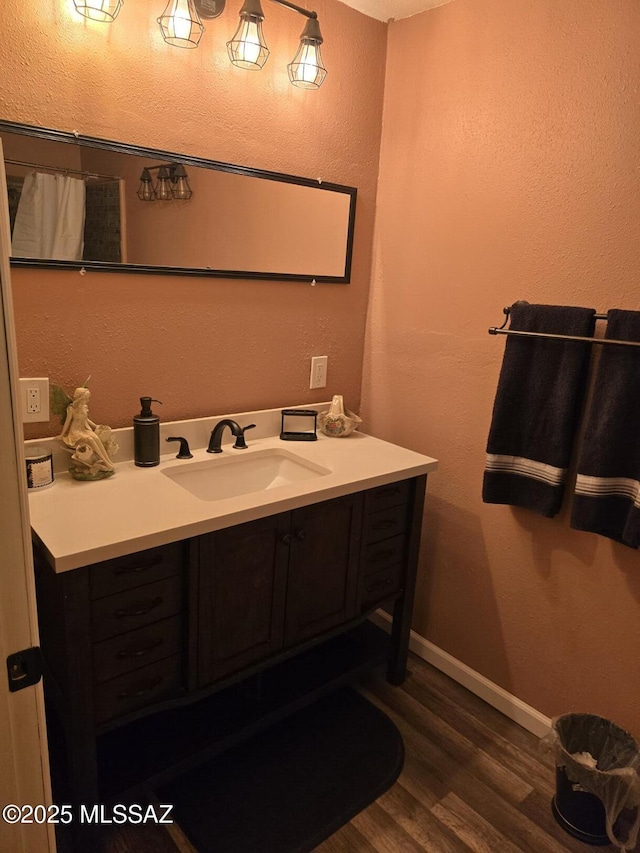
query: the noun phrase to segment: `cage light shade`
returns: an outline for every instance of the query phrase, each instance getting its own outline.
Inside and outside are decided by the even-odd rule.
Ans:
[[[109,23],[114,21],[118,14],[123,4],[123,0],[74,0],[74,5],[77,12],[85,17],[95,21]]]
[[[163,38],[169,45],[185,48],[196,48],[205,29],[197,12],[193,5],[193,0],[169,0],[163,14],[158,21]]]
[[[187,173],[182,165],[171,166],[172,194],[174,199],[187,200],[192,197],[193,192],[189,184]]]
[[[158,181],[155,190],[155,195],[158,200],[165,201],[172,200],[173,196],[170,177],[169,168],[165,167],[161,167],[158,172]]]
[[[151,201],[155,200],[156,196],[150,173],[145,167],[142,172],[140,179],[140,185],[137,192],[138,198],[142,201]]]
[[[266,44],[262,29],[262,23],[264,17],[259,0],[245,0],[240,12],[240,23],[233,37],[227,44],[228,55],[231,61],[235,66],[250,70],[260,70],[267,60],[270,52]]]
[[[323,41],[318,22],[316,18],[309,18],[301,36],[299,48],[292,62],[287,66],[290,81],[295,86],[307,89],[316,89],[321,86],[327,74],[321,55],[321,45]]]

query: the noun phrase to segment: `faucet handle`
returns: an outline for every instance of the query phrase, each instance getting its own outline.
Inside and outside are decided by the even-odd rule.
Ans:
[[[234,449],[247,449],[247,446],[244,435],[245,431],[256,427],[256,424],[251,424],[240,428],[239,434],[236,436],[236,440],[233,446]]]
[[[183,437],[170,436],[166,438],[166,442],[171,442],[180,441],[180,446],[179,451],[176,458],[181,459],[189,459],[193,457],[193,455],[190,451],[187,439]]]

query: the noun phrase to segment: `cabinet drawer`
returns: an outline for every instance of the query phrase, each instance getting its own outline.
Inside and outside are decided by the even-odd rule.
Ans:
[[[181,608],[182,594],[182,576],[175,576],[114,595],[94,601],[91,606],[92,618],[92,638],[94,642],[109,638],[161,620],[179,613]]]
[[[408,502],[410,490],[410,480],[405,480],[378,487],[378,488],[369,490],[367,494],[367,507],[368,511],[373,512]]]
[[[94,688],[95,719],[98,724],[103,723],[152,704],[163,699],[179,694],[181,687],[181,655],[175,655],[103,683]]]
[[[180,573],[183,561],[183,542],[150,549],[92,565],[89,570],[91,599],[96,599],[144,584],[151,583]]]
[[[156,661],[179,653],[181,636],[181,618],[176,616],[95,644],[93,648],[93,675],[94,683],[102,682],[139,668]]]
[[[400,505],[375,512],[371,512],[365,517],[364,530],[364,539],[366,544],[374,543],[384,539],[390,538],[403,532],[406,528],[407,512],[407,507],[405,503]]]
[[[403,562],[406,538],[403,534],[366,547],[365,552],[363,571],[363,575],[367,576],[373,573],[389,567]]]
[[[402,569],[402,564],[396,564],[369,575],[362,580],[361,601],[361,609],[365,610],[377,602],[383,600],[399,591],[401,587]]]

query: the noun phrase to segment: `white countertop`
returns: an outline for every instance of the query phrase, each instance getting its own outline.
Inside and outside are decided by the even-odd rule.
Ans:
[[[131,459],[116,464],[116,473],[110,478],[93,482],[76,481],[67,473],[56,473],[54,485],[40,491],[28,491],[32,531],[56,572],[61,572],[289,510],[437,470],[437,460],[357,432],[346,438],[329,438],[319,433],[317,442],[286,442],[273,435],[260,435],[264,430],[257,429],[247,433],[248,450],[236,451],[226,442],[223,454],[208,454],[204,447],[191,446],[192,460],[176,460],[177,443],[170,446],[170,456],[164,446],[160,465],[149,468],[137,467]],[[331,472],[311,479],[220,500],[201,500],[163,473],[171,468],[205,462],[213,467],[235,456],[248,459],[251,454],[267,449],[286,450]],[[182,422],[180,432],[163,423],[162,435],[183,435],[189,431]],[[243,424],[260,413],[246,413],[233,418]],[[207,432],[199,425],[199,435]],[[225,430],[225,442],[229,437],[229,430]]]

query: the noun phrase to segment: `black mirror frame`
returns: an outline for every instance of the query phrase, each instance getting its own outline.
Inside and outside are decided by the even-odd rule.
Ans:
[[[36,268],[86,270],[140,274],[155,274],[243,279],[313,282],[318,283],[350,283],[354,235],[357,188],[237,165],[155,149],[14,122],[0,120],[0,132],[26,135],[53,141],[83,145],[96,148],[156,159],[164,159],[187,165],[212,169],[241,175],[294,184],[324,190],[344,193],[350,196],[348,231],[344,276],[319,276],[296,274],[200,268],[144,265],[95,261],[74,261],[16,258],[10,257],[10,266]]]

